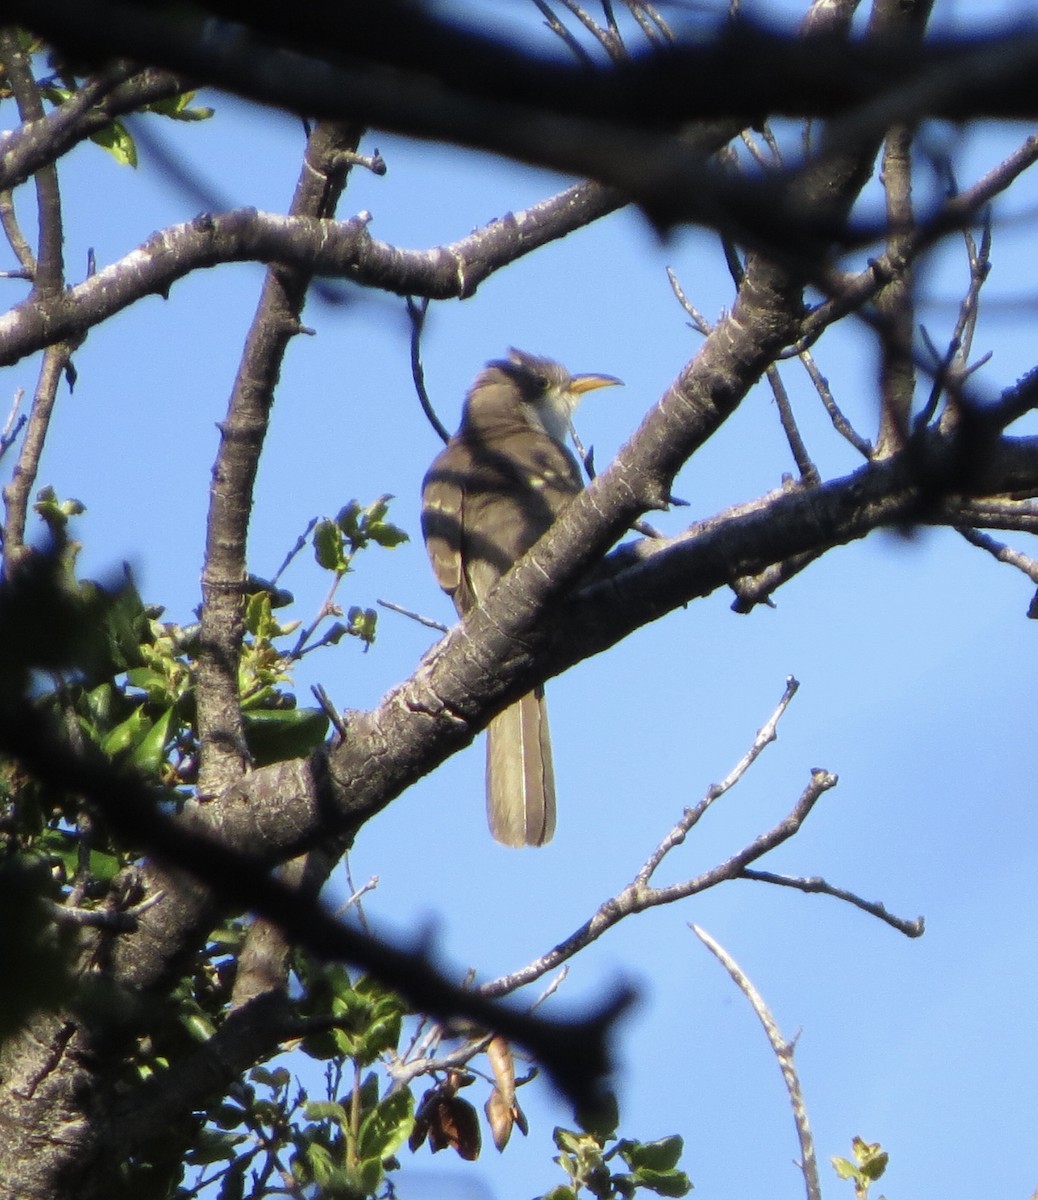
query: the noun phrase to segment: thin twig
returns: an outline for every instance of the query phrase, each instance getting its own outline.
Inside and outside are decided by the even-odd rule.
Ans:
[[[809,782],[786,817],[724,861],[695,877],[663,887],[653,887],[648,882],[664,857],[681,842],[710,806],[742,777],[767,745],[775,739],[777,723],[799,685],[791,677],[778,707],[756,736],[750,748],[721,784],[713,785],[695,808],[687,810],[683,818],[663,840],[631,882],[618,893],[602,903],[587,921],[547,953],[522,968],[484,984],[479,989],[484,995],[495,997],[506,995],[556,969],[627,916],[692,896],[726,881],[741,878],[749,865],[797,834],[820,797],[838,784],[837,776],[820,769],[813,770]]]
[[[53,163],[47,163],[37,170],[34,178],[37,204],[38,242],[33,271],[34,293],[42,297],[58,294],[64,286],[63,229],[60,193],[56,168]],[[11,26],[0,31],[0,46],[6,74],[16,100],[19,116],[23,125],[42,120],[45,116],[41,94],[33,74],[31,59],[20,43],[18,31]],[[28,260],[19,255],[22,267],[27,267]]]
[[[345,740],[348,733],[348,728],[341,715],[335,707],[323,686],[319,684],[311,685],[311,691],[327,716],[341,739]]]
[[[14,207],[13,196],[10,189],[5,189],[0,192],[0,223],[10,246],[21,266],[21,271],[9,273],[30,280],[35,279],[36,267],[36,259],[28,242],[21,230]]]
[[[406,299],[407,312],[411,322],[410,357],[413,382],[423,411],[435,431],[444,443],[449,442],[450,434],[438,417],[429,398],[425,383],[424,368],[421,359],[421,336],[430,301],[427,297],[417,301],[409,295]]]
[[[624,0],[626,6],[641,29],[647,41],[653,45],[657,45],[674,41],[674,33],[656,8],[652,4],[643,3],[639,0]]]
[[[798,356],[808,374],[836,431],[867,459],[871,458],[873,451],[872,443],[858,434],[836,403],[827,380],[819,369],[809,349],[804,348]]]
[[[318,521],[318,517],[313,517],[309,521],[305,530],[297,539],[296,543],[288,552],[272,578],[271,583],[276,584],[295,557],[299,554],[306,545],[310,535]]]
[[[383,599],[379,599],[375,602],[382,607],[407,617],[427,627],[442,633],[447,633],[450,627],[440,622],[417,613],[392,602]]]
[[[532,0],[535,5],[545,18],[545,22],[550,31],[560,38],[578,60],[586,65],[592,65],[594,60],[588,51],[558,17],[544,0]]]
[[[811,458],[798,428],[787,391],[777,366],[773,363],[767,368],[766,376],[774,398],[782,427],[802,481],[805,485],[814,486],[820,483],[820,475],[816,466]]]
[[[380,881],[379,876],[373,874],[364,885],[352,891],[350,896],[334,910],[334,915],[339,919],[352,907],[357,907],[360,912],[360,902],[364,895],[375,890],[378,886]]]
[[[710,786],[705,795],[693,808],[686,809],[681,819],[659,844],[635,876],[635,883],[646,886],[660,864],[673,848],[683,842],[688,833],[698,822],[715,801],[733,788],[745,775],[767,746],[777,740],[777,727],[799,688],[799,683],[793,676],[787,678],[783,694],[778,704],[765,723],[757,732],[750,747],[721,782]]]
[[[959,526],[955,529],[965,540],[989,553],[998,561],[1014,567],[1024,573],[1033,583],[1038,584],[1038,562],[1027,555],[1004,544],[975,528]]]
[[[770,607],[775,607],[771,597],[775,591],[797,575],[821,556],[822,551],[812,551],[783,560],[768,567],[754,576],[742,576],[732,581],[730,585],[735,597],[731,605],[732,611],[744,615],[749,613],[758,605],[763,603]]]
[[[761,995],[730,954],[705,930],[694,924],[690,928],[726,969],[735,983],[747,998],[762,1024],[777,1059],[787,1088],[801,1150],[800,1166],[804,1176],[807,1200],[821,1200],[821,1190],[813,1138],[800,1084],[794,1063],[795,1042],[786,1041]]]
[[[361,889],[357,888],[353,880],[349,853],[348,851],[342,855],[342,862],[347,885],[351,895],[351,903],[356,899],[355,905],[358,919],[365,932],[371,932],[364,908],[360,901],[363,892],[378,884],[379,876],[372,876],[368,884]]]
[[[882,903],[869,901],[847,890],[833,886],[820,877],[795,877],[746,868],[741,874],[742,878],[783,886],[811,894],[825,894],[844,901],[876,917],[910,938],[919,938],[925,932],[925,922],[922,916],[909,920],[890,913]]]
[[[65,342],[48,347],[44,354],[26,426],[26,431],[10,483],[2,490],[6,509],[3,533],[3,554],[5,566],[8,572],[23,555],[30,496],[34,488],[61,378],[69,363],[69,349]]]
[[[692,327],[704,336],[708,336],[712,330],[712,325],[694,305],[684,290],[672,268],[667,267],[666,272],[674,294],[679,303],[690,318]]]
[[[948,509],[955,527],[980,527],[1033,534],[1038,534],[1038,500],[1019,500],[990,497],[982,500],[960,501]]]
[[[815,342],[826,328],[852,311],[859,310],[889,281],[906,271],[918,256],[950,228],[966,226],[976,218],[976,214],[1012,184],[1021,174],[1038,160],[1038,134],[1032,134],[1010,155],[967,190],[946,200],[931,218],[917,222],[896,253],[892,249],[870,261],[865,270],[849,279],[834,273],[823,287],[829,298],[810,312],[804,320],[799,341],[779,357],[793,357]]]
[[[616,59],[618,51],[617,43],[609,30],[598,24],[583,7],[574,0],[558,0],[585,28],[599,43],[610,57]],[[619,48],[622,54],[622,43]]]
[[[24,396],[24,388],[17,388],[14,393],[10,410],[0,435],[0,459],[14,443],[27,420],[27,415],[18,413]]]

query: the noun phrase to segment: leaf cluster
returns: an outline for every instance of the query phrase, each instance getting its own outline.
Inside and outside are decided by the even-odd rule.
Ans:
[[[560,1153],[554,1160],[565,1172],[568,1182],[551,1189],[541,1200],[575,1200],[584,1191],[600,1200],[629,1200],[640,1190],[666,1197],[683,1197],[691,1190],[692,1184],[687,1174],[677,1166],[684,1148],[683,1138],[675,1135],[648,1142],[616,1137],[616,1120],[607,1120],[604,1125],[597,1121],[594,1127],[578,1131],[556,1128],[553,1136]],[[618,1159],[625,1169],[616,1170]]]
[[[868,1143],[856,1135],[852,1140],[852,1160],[834,1155],[831,1160],[834,1169],[839,1177],[852,1182],[855,1192],[855,1200],[867,1200],[871,1185],[882,1177],[888,1164],[889,1156],[879,1143]]]

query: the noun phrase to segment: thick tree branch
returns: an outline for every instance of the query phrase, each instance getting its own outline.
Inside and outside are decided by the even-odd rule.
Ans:
[[[508,214],[452,244],[427,250],[402,250],[370,238],[367,214],[344,221],[276,215],[245,208],[216,216],[206,214],[155,234],[133,252],[60,295],[44,301],[27,300],[0,317],[0,366],[9,365],[55,341],[76,337],[149,294],[166,295],[175,282],[195,270],[238,261],[278,263],[312,274],[336,275],[403,296],[418,295],[436,299],[469,297],[487,276],[546,243],[562,237],[620,207],[620,197],[593,184],[578,184],[517,214]]]
[[[762,113],[843,119],[832,144],[882,137],[889,125],[936,117],[958,120],[988,116],[1033,117],[1038,110],[1031,81],[1038,62],[1038,37],[1023,33],[917,43],[914,4],[908,22],[886,23],[880,38],[857,42],[827,36],[795,38],[732,22],[711,42],[691,42],[654,50],[605,68],[554,61],[458,27],[421,6],[392,3],[351,5],[348,14],[333,2],[309,4],[286,23],[281,5],[224,0],[208,8],[240,24],[204,29],[205,11],[192,20],[144,5],[107,0],[12,0],[13,15],[76,55],[107,60],[113,53],[158,65],[287,109],[327,118],[352,118],[388,129],[482,148],[609,183],[643,204],[663,224],[690,219],[755,231],[755,239],[777,247],[796,230],[812,238],[820,229],[802,221],[778,179],[735,188],[723,173],[709,171],[676,130],[690,120],[735,119],[741,127]],[[459,81],[456,64],[466,62],[464,81]]]
[[[220,443],[212,478],[202,585],[202,599],[197,688],[198,732],[202,753],[199,787],[203,793],[218,791],[241,776],[247,755],[239,705],[238,667],[243,630],[242,611],[246,573],[246,545],[256,474],[284,352],[297,331],[311,274],[304,269],[282,265],[268,272],[229,400],[227,414],[220,426]],[[360,127],[321,124],[310,134],[289,217],[325,220],[332,218],[348,172],[342,154],[356,151],[361,133]]]

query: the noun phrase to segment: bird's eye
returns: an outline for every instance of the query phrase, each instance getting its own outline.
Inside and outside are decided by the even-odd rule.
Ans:
[[[536,389],[537,393],[543,395],[548,391],[550,381],[546,375],[541,373],[536,373],[533,378],[533,382]]]

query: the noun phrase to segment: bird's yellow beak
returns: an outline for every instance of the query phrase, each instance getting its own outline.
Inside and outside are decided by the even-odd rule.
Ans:
[[[572,377],[567,390],[580,395],[595,389],[612,386],[623,385],[623,381],[614,376],[601,374],[584,374]]]

